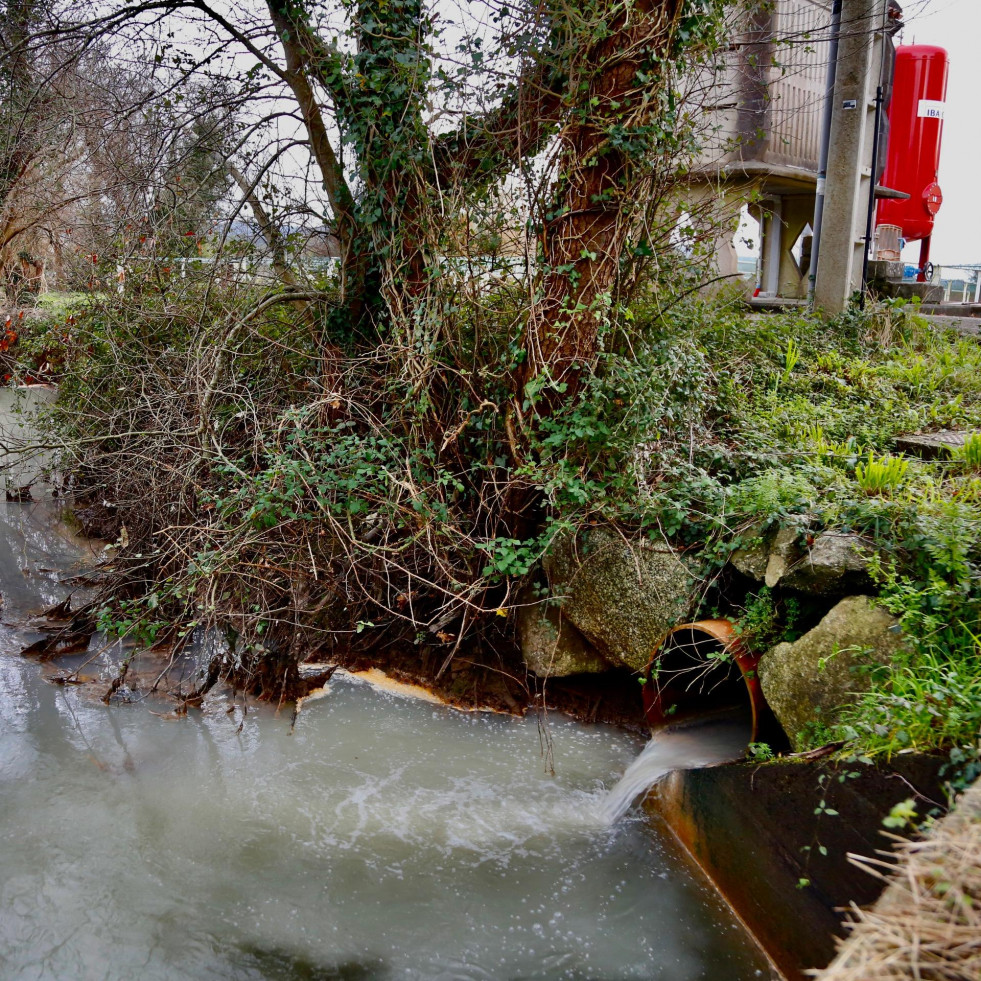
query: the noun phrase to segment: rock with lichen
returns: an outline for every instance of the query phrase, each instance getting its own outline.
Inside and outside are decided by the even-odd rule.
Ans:
[[[841,600],[814,628],[792,643],[780,643],[763,655],[757,668],[763,694],[796,750],[806,741],[807,730],[816,725],[834,723],[838,709],[855,700],[870,687],[870,669],[890,665],[904,641],[897,621],[867,596],[854,596]]]
[[[594,529],[576,538],[568,536],[554,543],[543,563],[552,595],[557,601],[563,615],[593,646],[607,660],[637,670],[643,670],[670,628],[691,618],[697,603],[701,584],[673,549],[644,542],[628,541],[614,531]]]
[[[523,660],[529,671],[541,678],[600,673],[610,670],[611,664],[603,658],[563,614],[556,604],[547,601],[521,606],[518,615],[518,634]]]
[[[786,570],[779,580],[781,587],[820,596],[845,595],[869,588],[873,584],[868,568],[874,552],[867,541],[858,535],[835,532],[824,532],[817,537],[806,553]]]

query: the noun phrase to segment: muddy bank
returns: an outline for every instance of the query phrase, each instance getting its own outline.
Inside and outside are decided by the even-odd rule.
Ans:
[[[217,635],[199,632],[179,643],[166,638],[148,649],[138,649],[131,640],[111,640],[98,632],[89,588],[69,590],[73,595],[28,618],[30,643],[20,653],[43,663],[45,677],[52,682],[84,686],[90,697],[109,702],[125,702],[152,694],[172,701],[179,714],[200,706],[204,698],[228,695],[284,707],[301,701],[322,687],[335,667],[357,674],[380,673],[396,682],[414,686],[443,703],[465,711],[487,711],[518,716],[544,711],[560,713],[580,722],[611,724],[640,737],[648,734],[640,685],[632,672],[614,671],[600,677],[588,676],[543,680],[526,671],[516,652],[475,654],[461,653],[444,669],[445,653],[439,650],[394,645],[379,649],[315,651],[285,678],[278,673],[227,676],[218,668],[222,641]],[[96,542],[88,551],[94,567],[105,553],[93,550],[104,543]],[[73,580],[88,583],[98,578],[83,570]],[[32,508],[55,522],[54,512],[36,504]],[[72,544],[78,546],[86,540],[72,537]]]
[[[440,674],[445,657],[444,652],[389,648],[371,652],[334,650],[327,660],[351,671],[381,670],[396,680],[419,685],[436,694],[442,701],[465,710],[484,709],[520,715],[543,708],[565,714],[578,721],[613,724],[636,734],[647,734],[640,683],[629,671],[617,671],[599,676],[594,675],[542,680],[526,671],[518,655],[509,658],[496,654],[461,654]]]

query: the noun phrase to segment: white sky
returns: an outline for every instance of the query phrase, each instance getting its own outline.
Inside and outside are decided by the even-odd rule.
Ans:
[[[946,48],[950,55],[950,69],[939,178],[945,201],[936,219],[931,258],[936,264],[981,263],[981,0],[901,0],[906,26],[897,42],[935,44]],[[444,17],[458,22],[466,17],[466,11],[481,6],[454,0],[440,0],[438,7]],[[758,228],[754,222],[744,222],[737,237],[737,250],[742,254],[748,250],[740,238],[758,236]],[[913,262],[919,255],[919,242],[910,244],[904,257]]]
[[[945,198],[937,217],[933,238],[931,259],[937,264],[952,264],[958,262],[981,263],[981,48],[981,0],[900,0],[904,8],[906,26],[901,39],[902,43],[937,44],[947,49],[950,56],[949,82],[942,141],[939,182]],[[912,250],[918,255],[919,243],[915,243]]]

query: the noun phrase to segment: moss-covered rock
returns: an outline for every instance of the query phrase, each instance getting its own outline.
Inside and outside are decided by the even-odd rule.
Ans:
[[[543,563],[553,596],[559,600],[563,615],[606,659],[638,671],[644,668],[670,628],[689,619],[696,606],[700,583],[673,549],[628,541],[611,531],[596,529],[577,539],[567,538],[556,543]]]
[[[763,694],[796,750],[801,748],[807,728],[816,724],[833,722],[836,710],[869,688],[869,670],[877,665],[889,665],[904,641],[897,622],[867,596],[853,596],[840,601],[816,626],[795,642],[779,644],[761,657],[758,669]]]
[[[729,560],[739,572],[771,588],[777,585],[787,570],[799,560],[804,553],[802,529],[796,523],[781,527],[774,525],[768,527],[762,522],[758,522],[740,537],[746,543],[732,553]]]
[[[873,584],[867,567],[874,552],[866,540],[857,535],[832,532],[825,532],[818,536],[807,553],[784,572],[779,581],[781,587],[820,596],[844,595],[868,588]]]
[[[529,671],[541,678],[601,673],[610,669],[611,664],[599,655],[589,642],[569,621],[553,603],[539,603],[521,607],[518,616],[518,632],[523,660]]]

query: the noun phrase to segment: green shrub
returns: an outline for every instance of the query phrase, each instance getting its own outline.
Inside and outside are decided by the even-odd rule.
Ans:
[[[967,437],[962,445],[951,449],[951,455],[953,459],[962,464],[967,468],[974,471],[981,471],[981,433],[972,433]]]
[[[867,459],[857,464],[855,474],[856,481],[862,492],[868,495],[891,496],[901,487],[909,468],[909,460],[887,454],[878,457],[870,450]]]

